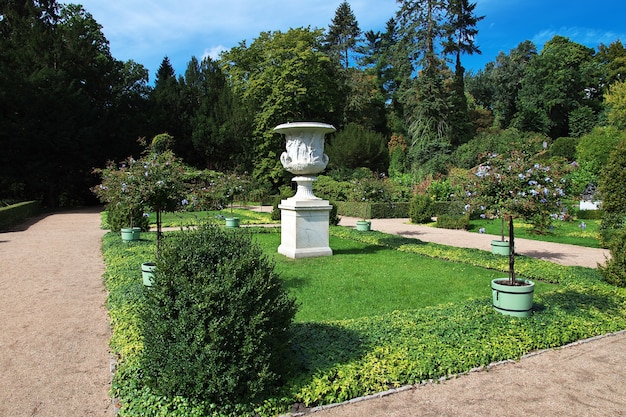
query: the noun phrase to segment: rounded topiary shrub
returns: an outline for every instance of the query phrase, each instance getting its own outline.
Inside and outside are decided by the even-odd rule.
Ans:
[[[416,223],[427,223],[432,221],[433,211],[433,204],[431,199],[429,195],[423,194],[415,194],[412,198],[410,202],[409,215],[411,222]]]
[[[125,228],[133,226],[136,227],[141,227],[142,231],[149,231],[149,218],[144,216],[143,209],[139,208],[131,209],[125,206],[109,204],[106,209],[107,213],[107,222],[111,231],[119,232],[121,228]]]
[[[215,225],[204,224],[197,229],[177,232],[164,241],[153,284],[147,292],[146,307],[143,313],[143,333],[144,347],[142,363],[148,385],[160,395],[177,395],[223,405],[253,401],[276,387],[289,362],[286,358],[289,348],[289,327],[296,312],[295,302],[285,291],[272,263],[267,259],[248,233],[240,230],[227,230]]]
[[[626,230],[622,229],[614,233],[609,245],[611,256],[607,261],[605,265],[598,265],[598,269],[608,283],[622,287],[626,287]]]

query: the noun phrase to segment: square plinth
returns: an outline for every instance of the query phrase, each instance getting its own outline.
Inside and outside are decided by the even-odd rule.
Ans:
[[[291,258],[297,258],[327,256],[332,255],[332,250],[329,246],[329,215],[332,207],[327,200],[283,200],[279,206],[281,210],[281,243],[277,252]]]

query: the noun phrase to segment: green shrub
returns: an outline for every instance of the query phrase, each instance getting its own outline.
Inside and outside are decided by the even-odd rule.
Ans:
[[[386,172],[389,165],[389,152],[387,146],[387,140],[382,134],[372,131],[355,123],[349,123],[344,129],[336,133],[328,142],[326,149],[329,159],[329,169],[335,169],[342,167],[352,169],[356,169],[362,167],[367,167],[376,172]]]
[[[143,215],[143,208],[136,208],[132,209],[127,206],[109,204],[107,207],[107,221],[110,231],[119,232],[121,228],[134,227],[141,227],[142,231],[149,231],[149,218]],[[132,212],[132,223],[131,220],[131,210]]]
[[[610,242],[609,246],[611,257],[604,266],[598,264],[598,269],[608,283],[622,287],[626,287],[626,230],[623,229],[618,231],[614,232],[612,240]]]
[[[338,217],[338,208],[336,202],[332,201],[329,201],[329,204],[331,204],[331,209],[329,215],[329,225],[336,226],[338,225],[340,221],[340,217]]]
[[[575,210],[574,213],[574,217],[575,217],[580,220],[598,220],[602,218],[603,216],[603,210],[599,209],[600,210]]]
[[[37,215],[40,210],[40,205],[38,201],[29,201],[27,202],[23,202],[0,208],[0,230],[5,230],[23,221],[29,217]]]
[[[432,210],[434,215],[437,216],[445,214],[450,215],[462,215],[465,211],[465,203],[461,201],[432,201]]]
[[[550,148],[550,156],[555,157],[562,157],[570,161],[575,160],[576,156],[576,147],[579,141],[579,138],[569,137],[561,137],[556,139],[553,143]]]
[[[410,202],[409,216],[412,223],[426,223],[430,222],[433,215],[433,211],[432,202],[430,196],[423,194],[415,194]]]
[[[227,230],[214,225],[203,224],[196,230],[188,230],[175,233],[164,242],[153,285],[148,293],[143,318],[143,332],[144,350],[142,365],[146,373],[146,383],[159,395],[173,396],[178,395],[192,399],[200,399],[217,404],[243,403],[256,399],[275,388],[289,363],[286,359],[289,346],[288,329],[296,311],[295,301],[288,296],[272,264],[252,240],[251,235],[241,231]]]
[[[601,227],[601,237],[603,245],[610,245],[612,236],[616,230],[624,228],[626,221],[626,183],[624,180],[624,172],[626,172],[626,139],[622,139],[611,153],[606,163],[603,168],[600,178],[599,187],[602,198],[602,208],[604,212]]]
[[[619,142],[626,138],[626,132],[623,132],[613,127],[596,127],[589,133],[581,137],[576,148],[576,155],[578,163],[588,163],[593,173],[598,176],[608,161],[610,154],[607,150],[615,148]]]
[[[451,229],[461,229],[468,230],[470,222],[469,214],[459,215],[455,215],[443,214],[437,216],[436,227],[440,228]]]

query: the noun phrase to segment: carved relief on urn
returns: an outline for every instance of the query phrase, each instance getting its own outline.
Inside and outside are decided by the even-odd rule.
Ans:
[[[296,175],[313,175],[323,171],[328,163],[328,157],[324,152],[324,140],[325,134],[334,132],[336,129],[331,125],[323,123],[311,122],[297,122],[281,124],[273,130],[286,136],[286,152],[281,153],[280,160],[284,168],[288,171]]]

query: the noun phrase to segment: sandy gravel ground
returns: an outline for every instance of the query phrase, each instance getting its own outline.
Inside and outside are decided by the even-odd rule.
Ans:
[[[452,230],[411,224],[408,219],[372,219],[372,229],[383,232],[421,240],[427,242],[432,242],[452,246],[490,250],[491,241],[500,237],[491,235],[475,233],[463,230]],[[598,263],[603,264],[610,255],[609,251],[604,249],[585,248],[583,247],[515,238],[516,253],[546,260],[563,265],[596,268]],[[358,219],[350,217],[342,217],[340,222],[341,226],[355,226]]]
[[[108,393],[111,381],[108,341],[110,336],[109,323],[105,307],[106,295],[102,280],[104,266],[101,255],[101,238],[104,233],[99,227],[100,220],[98,210],[80,210],[44,216],[0,235],[0,381],[0,417],[43,416],[114,416],[114,411]],[[523,358],[520,362],[497,365],[486,371],[472,373],[445,382],[414,387],[399,393],[319,410],[314,413],[315,417],[485,416],[626,416],[626,332]],[[373,229],[440,243],[489,249],[490,236],[444,231],[407,224],[406,220],[373,220]],[[518,252],[566,264],[592,266],[604,261],[605,252],[561,245],[553,246],[533,241],[526,247],[520,238],[517,244]],[[343,218],[341,224],[348,225],[357,219]]]
[[[99,227],[99,214],[94,210],[82,210],[50,215],[36,219],[17,228],[13,231],[0,234],[0,417],[38,416],[64,417],[113,416],[112,402],[108,395],[111,379],[108,343],[110,336],[109,322],[105,306],[106,295],[102,279],[104,265],[101,255],[101,238],[104,233]]]
[[[412,389],[380,398],[346,404],[313,413],[314,417],[429,417],[441,416],[526,417],[584,417],[626,416],[626,332],[555,350],[551,350],[525,358],[516,363],[497,365],[487,371],[475,372],[439,383],[422,385]]]

